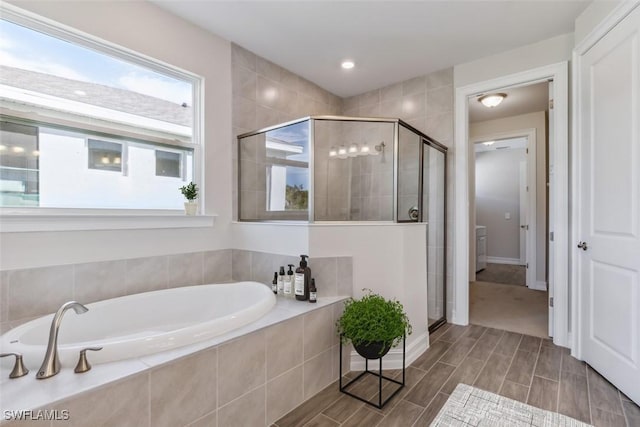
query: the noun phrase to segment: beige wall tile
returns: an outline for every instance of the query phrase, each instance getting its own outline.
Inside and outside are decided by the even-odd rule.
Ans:
[[[150,376],[150,397],[151,425],[155,427],[185,425],[215,410],[217,406],[217,349],[213,348],[197,353],[152,370]]]
[[[415,94],[420,93],[424,93],[426,90],[426,76],[419,76],[402,82],[402,94],[403,96]]]
[[[168,286],[172,287],[200,285],[204,283],[203,274],[203,252],[193,252],[195,253],[177,254],[168,256]]]
[[[402,97],[403,93],[403,82],[399,82],[388,86],[386,86],[380,89],[380,99],[381,103],[382,103],[397,99]]]
[[[305,400],[313,396],[333,381],[333,349],[329,348],[329,349],[321,353],[317,356],[305,362],[303,374],[304,380],[304,398]]]
[[[74,274],[74,299],[84,304],[88,303],[122,296],[127,294],[127,289],[125,277],[126,265],[126,261],[121,260],[117,261],[111,261],[79,264],[75,265]]]
[[[266,329],[267,358],[267,379],[269,380],[296,366],[301,365],[303,361],[303,322],[301,316],[278,324]]]
[[[337,338],[334,334],[333,321],[334,319],[333,306],[327,306],[304,315],[304,359],[306,361],[316,356],[329,348],[337,342]]]
[[[230,282],[232,279],[232,249],[226,249],[222,250],[204,252],[203,256],[204,258],[204,264],[203,268],[204,272],[204,284]]]
[[[252,276],[252,253],[248,251],[232,249],[232,281],[246,281],[251,280]]]
[[[8,308],[8,317],[10,321],[53,313],[64,303],[73,299],[73,265],[59,266],[9,271]]]
[[[248,69],[233,63],[232,70],[234,77],[232,80],[232,92],[234,96],[240,96],[249,100],[256,100],[257,82],[256,73]]]
[[[136,427],[149,426],[149,411],[148,407],[149,397],[149,375],[144,373],[123,380],[113,384],[90,391],[55,405],[53,409],[62,410],[68,410],[70,419],[65,421],[52,421],[52,426],[70,427],[77,426],[103,426]]]
[[[155,257],[150,257],[126,260],[126,267],[125,278],[127,289],[127,294],[132,294],[168,288],[168,259],[164,256],[157,256]]]
[[[218,425],[226,427],[237,427],[260,426],[265,425],[266,409],[265,386],[262,386],[244,395],[222,407],[218,411]]]
[[[448,68],[435,72],[431,73],[426,76],[426,82],[428,91],[434,89],[444,86],[451,85],[453,84],[453,68]]]
[[[359,107],[361,107],[374,104],[378,104],[380,101],[380,91],[376,89],[359,95]]]
[[[260,331],[242,337],[218,348],[219,366],[220,373],[218,378],[219,390],[219,406],[224,405],[254,388],[264,384],[266,380],[266,352],[265,331]]]
[[[318,296],[334,296],[338,294],[337,289],[337,258],[333,257],[324,257],[322,258],[314,258],[310,259],[310,266],[312,269],[312,275],[315,279],[316,285],[318,289]]]
[[[256,55],[249,51],[236,44],[231,43],[232,64],[239,65],[254,71],[256,70]]]
[[[303,400],[303,367],[301,365],[292,369],[267,383],[266,412],[267,410],[267,425],[269,425],[299,405]]]

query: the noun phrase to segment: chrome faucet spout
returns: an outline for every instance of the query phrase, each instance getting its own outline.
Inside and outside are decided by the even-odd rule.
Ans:
[[[78,314],[82,314],[87,312],[88,308],[81,304],[75,301],[71,301],[62,305],[57,311],[52,320],[46,353],[42,365],[36,375],[36,379],[43,379],[51,377],[57,374],[60,370],[60,365],[57,342],[60,325],[64,315],[69,309],[73,309]]]

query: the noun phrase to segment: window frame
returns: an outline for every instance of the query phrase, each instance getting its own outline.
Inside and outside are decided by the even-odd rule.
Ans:
[[[1,19],[5,20],[65,41],[138,65],[174,78],[189,82],[192,86],[193,121],[191,143],[154,137],[147,138],[133,132],[114,127],[112,131],[117,130],[117,136],[112,135],[103,123],[87,124],[83,123],[81,130],[91,134],[103,135],[112,140],[132,138],[165,145],[168,148],[185,148],[193,150],[194,163],[193,168],[193,181],[200,189],[200,211],[205,213],[204,162],[204,78],[191,72],[157,59],[14,6],[3,2],[0,6]],[[181,209],[104,209],[76,208],[8,207],[0,207],[0,233],[10,232],[125,229],[174,228],[212,226],[215,215],[207,215],[185,216]],[[63,117],[48,117],[44,122],[41,116],[29,112],[29,109],[15,109],[0,107],[0,114],[8,120],[29,122],[46,127],[66,129],[73,128],[77,129],[77,124]],[[126,173],[126,165],[123,164],[122,173]]]

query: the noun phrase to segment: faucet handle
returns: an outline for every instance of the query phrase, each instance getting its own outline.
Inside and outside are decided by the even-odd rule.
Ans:
[[[86,354],[87,350],[94,351],[100,351],[104,347],[90,347],[81,350],[79,359],[77,364],[74,370],[75,373],[83,373],[88,371],[93,367],[89,363]]]
[[[15,356],[15,363],[13,368],[9,376],[10,379],[15,379],[27,375],[29,371],[24,365],[22,355],[18,353],[4,353],[0,355],[0,357]]]

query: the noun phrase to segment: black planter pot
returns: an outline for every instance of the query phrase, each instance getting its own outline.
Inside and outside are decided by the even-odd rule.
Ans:
[[[357,345],[354,344],[354,348],[358,354],[367,359],[379,359],[387,354],[391,347],[389,344],[385,346],[383,342],[372,342],[367,344],[361,343]]]

